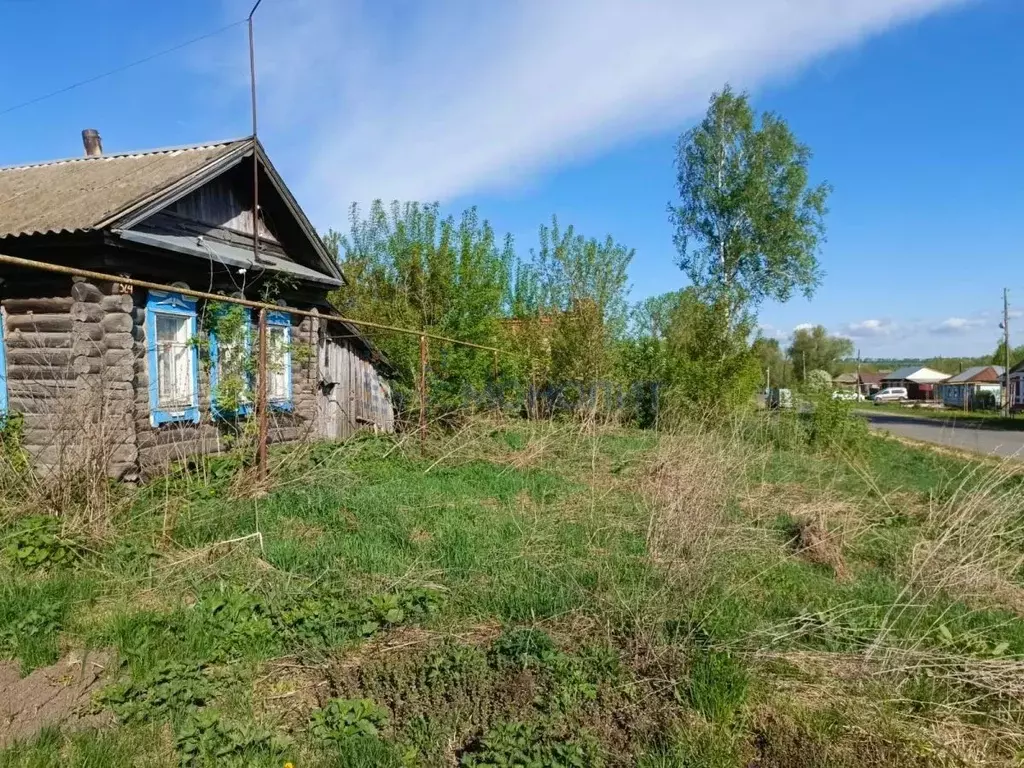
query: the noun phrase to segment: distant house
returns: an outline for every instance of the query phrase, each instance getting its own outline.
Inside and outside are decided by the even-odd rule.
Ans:
[[[858,385],[860,393],[867,397],[877,393],[882,387],[881,380],[889,373],[885,372],[867,373],[862,371],[859,375],[859,383]]]
[[[949,378],[939,386],[939,395],[944,405],[950,407],[971,409],[997,406],[1001,401],[1002,380],[1004,368],[1000,366],[984,365],[969,368]]]
[[[859,382],[858,374],[855,372],[846,372],[838,375],[833,378],[833,384],[837,389],[850,390],[856,390]]]
[[[1024,360],[1011,368],[1008,378],[1008,399],[1011,410],[1020,410],[1024,409]]]
[[[923,366],[908,366],[896,370],[884,376],[880,383],[882,387],[906,387],[909,399],[925,401],[937,399],[937,386],[950,378],[949,375]]]

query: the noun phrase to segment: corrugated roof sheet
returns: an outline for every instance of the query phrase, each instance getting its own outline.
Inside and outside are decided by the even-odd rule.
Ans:
[[[208,165],[250,140],[239,140],[143,152],[86,157],[0,169],[0,238],[35,233],[88,230]]]
[[[884,376],[883,381],[894,381],[907,380],[914,381],[918,383],[936,383],[944,381],[948,378],[948,374],[925,367],[921,366],[908,366],[896,370],[891,373]]]
[[[982,365],[971,367],[949,378],[943,383],[950,384],[955,384],[966,383],[976,379],[982,382],[994,383],[999,381],[1003,374],[1003,366]],[[993,372],[988,375],[982,376],[989,371]]]

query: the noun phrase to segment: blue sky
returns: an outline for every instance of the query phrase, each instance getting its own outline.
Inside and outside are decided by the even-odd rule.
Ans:
[[[1024,309],[1022,97],[1024,3],[1014,0],[684,0],[441,1],[264,0],[257,19],[262,140],[318,227],[344,227],[348,202],[385,198],[439,200],[452,211],[474,203],[499,231],[511,231],[524,251],[536,241],[536,228],[553,213],[589,235],[611,234],[637,251],[631,274],[634,299],[681,287],[665,206],[674,198],[673,146],[677,135],[702,114],[710,92],[727,81],[750,91],[756,108],[780,112],[813,151],[812,176],[835,186],[821,261],[827,275],[816,297],[761,309],[763,330],[784,339],[801,323],[818,323],[853,337],[865,356],[982,353],[995,344],[1002,287]],[[78,155],[82,127],[99,128],[108,152],[239,136],[249,132],[245,27],[238,26],[172,55],[0,117],[0,165]],[[238,20],[249,10],[245,2],[96,0],[86,5],[61,0],[0,0],[0,110]]]

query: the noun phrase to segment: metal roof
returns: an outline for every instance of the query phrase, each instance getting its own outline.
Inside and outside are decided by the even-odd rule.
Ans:
[[[882,381],[897,381],[908,380],[917,383],[935,383],[942,382],[948,379],[950,375],[922,366],[907,366],[898,369],[884,376]]]
[[[973,380],[977,380],[983,383],[997,383],[1003,375],[1004,370],[1003,366],[985,365],[971,367],[947,379],[944,383],[949,384],[958,384],[971,382]],[[981,375],[990,370],[994,373],[990,376],[983,376]]]
[[[230,141],[129,153],[84,157],[0,169],[0,238],[33,234],[71,232],[102,228],[164,190],[236,152],[251,151],[252,139],[239,139]]]

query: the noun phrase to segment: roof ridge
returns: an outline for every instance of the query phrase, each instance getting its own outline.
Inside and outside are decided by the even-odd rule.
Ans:
[[[0,172],[57,165],[67,163],[97,161],[162,154],[167,154],[175,152],[206,149],[252,141],[252,136],[244,136],[231,139],[202,142],[176,146],[172,146],[143,150],[137,150],[91,156],[80,156],[21,164],[0,166]]]

